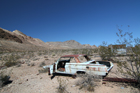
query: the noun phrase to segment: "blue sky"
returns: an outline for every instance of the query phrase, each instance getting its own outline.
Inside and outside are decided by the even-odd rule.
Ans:
[[[116,34],[117,30],[117,25],[125,32],[133,32],[133,36],[134,38],[139,37],[140,33],[140,0],[0,0],[0,27],[8,30],[12,31],[17,29],[25,34],[34,38],[38,38],[45,42],[60,41],[75,40],[82,44],[87,44],[99,46],[104,41],[108,42],[108,44],[115,43],[118,38]],[[128,29],[128,25],[130,25],[129,30]]]

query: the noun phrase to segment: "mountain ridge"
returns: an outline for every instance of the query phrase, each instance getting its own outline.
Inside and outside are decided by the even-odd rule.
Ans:
[[[37,38],[33,38],[30,36],[25,35],[25,34],[18,30],[14,30],[13,32],[5,29],[0,28],[0,35],[1,45],[2,47],[2,39],[4,43],[3,44],[8,43],[12,46],[18,48],[17,46],[11,45],[13,44],[9,42],[5,42],[8,41],[17,42],[18,45],[18,42],[20,46],[19,49],[24,46],[25,48],[27,45],[27,48],[31,49],[28,47],[32,46],[40,48],[38,47],[40,47],[44,49],[75,49],[90,48],[98,48],[94,45],[92,46],[88,44],[83,44],[83,45],[78,42],[74,40],[69,40],[62,42],[46,42],[46,43],[41,40]],[[5,47],[7,47],[6,45]]]

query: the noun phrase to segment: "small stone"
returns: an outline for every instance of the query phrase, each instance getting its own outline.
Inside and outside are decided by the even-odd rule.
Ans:
[[[75,87],[75,85],[72,85],[72,87]]]
[[[102,82],[102,84],[106,84],[106,82]]]

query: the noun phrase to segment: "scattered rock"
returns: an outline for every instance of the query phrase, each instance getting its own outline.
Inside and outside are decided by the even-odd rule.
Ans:
[[[102,84],[106,84],[106,82],[102,82]]]
[[[27,64],[27,66],[30,66],[30,64]]]
[[[44,58],[48,58],[48,56],[44,56]]]
[[[23,61],[19,63],[23,64],[26,62]]]
[[[41,58],[36,58],[34,59],[32,60],[34,61],[39,60]]]
[[[45,60],[49,60],[47,57]]]
[[[75,85],[72,85],[72,87],[75,87]]]

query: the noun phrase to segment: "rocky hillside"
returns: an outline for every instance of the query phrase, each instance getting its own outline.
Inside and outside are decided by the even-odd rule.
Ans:
[[[40,39],[36,39],[26,35],[21,32],[17,30],[13,31],[13,32],[0,28],[0,39],[6,40],[13,41],[20,43],[27,44],[32,44],[38,46],[45,46],[46,44],[42,41]]]
[[[21,39],[14,35],[10,34],[10,31],[9,33],[3,29],[1,27],[0,30],[0,39],[3,39],[13,41],[20,43],[23,43]]]
[[[74,40],[71,40],[63,42],[46,42],[46,43],[39,39],[33,38],[29,36],[26,35],[18,30],[13,31],[13,32],[0,28],[0,50],[6,49],[15,50],[40,50],[44,49],[42,50],[47,49],[75,49],[90,48],[96,48],[95,44],[94,46],[88,45],[90,44],[85,44],[83,45],[78,42]]]
[[[67,48],[75,48],[73,49],[78,48],[83,48],[83,46],[78,42],[74,40],[68,40],[70,41],[60,42],[46,42],[46,44],[48,44],[52,47],[56,47],[57,45],[57,47],[66,49]]]
[[[39,50],[43,50],[48,48],[50,46],[44,43],[46,42],[41,41],[40,39],[36,39],[26,35],[21,32],[17,30],[13,31],[13,32],[0,28],[0,49],[1,51],[6,50],[10,50],[8,51],[15,50],[13,51],[18,50],[22,51],[25,50],[32,50],[30,51]]]
[[[59,46],[57,47],[64,48],[76,49],[87,48],[98,48],[94,45],[92,46],[88,44],[85,44],[83,45],[78,42],[74,40],[67,40],[69,41],[61,42],[46,42],[46,44],[48,44],[52,47]]]

